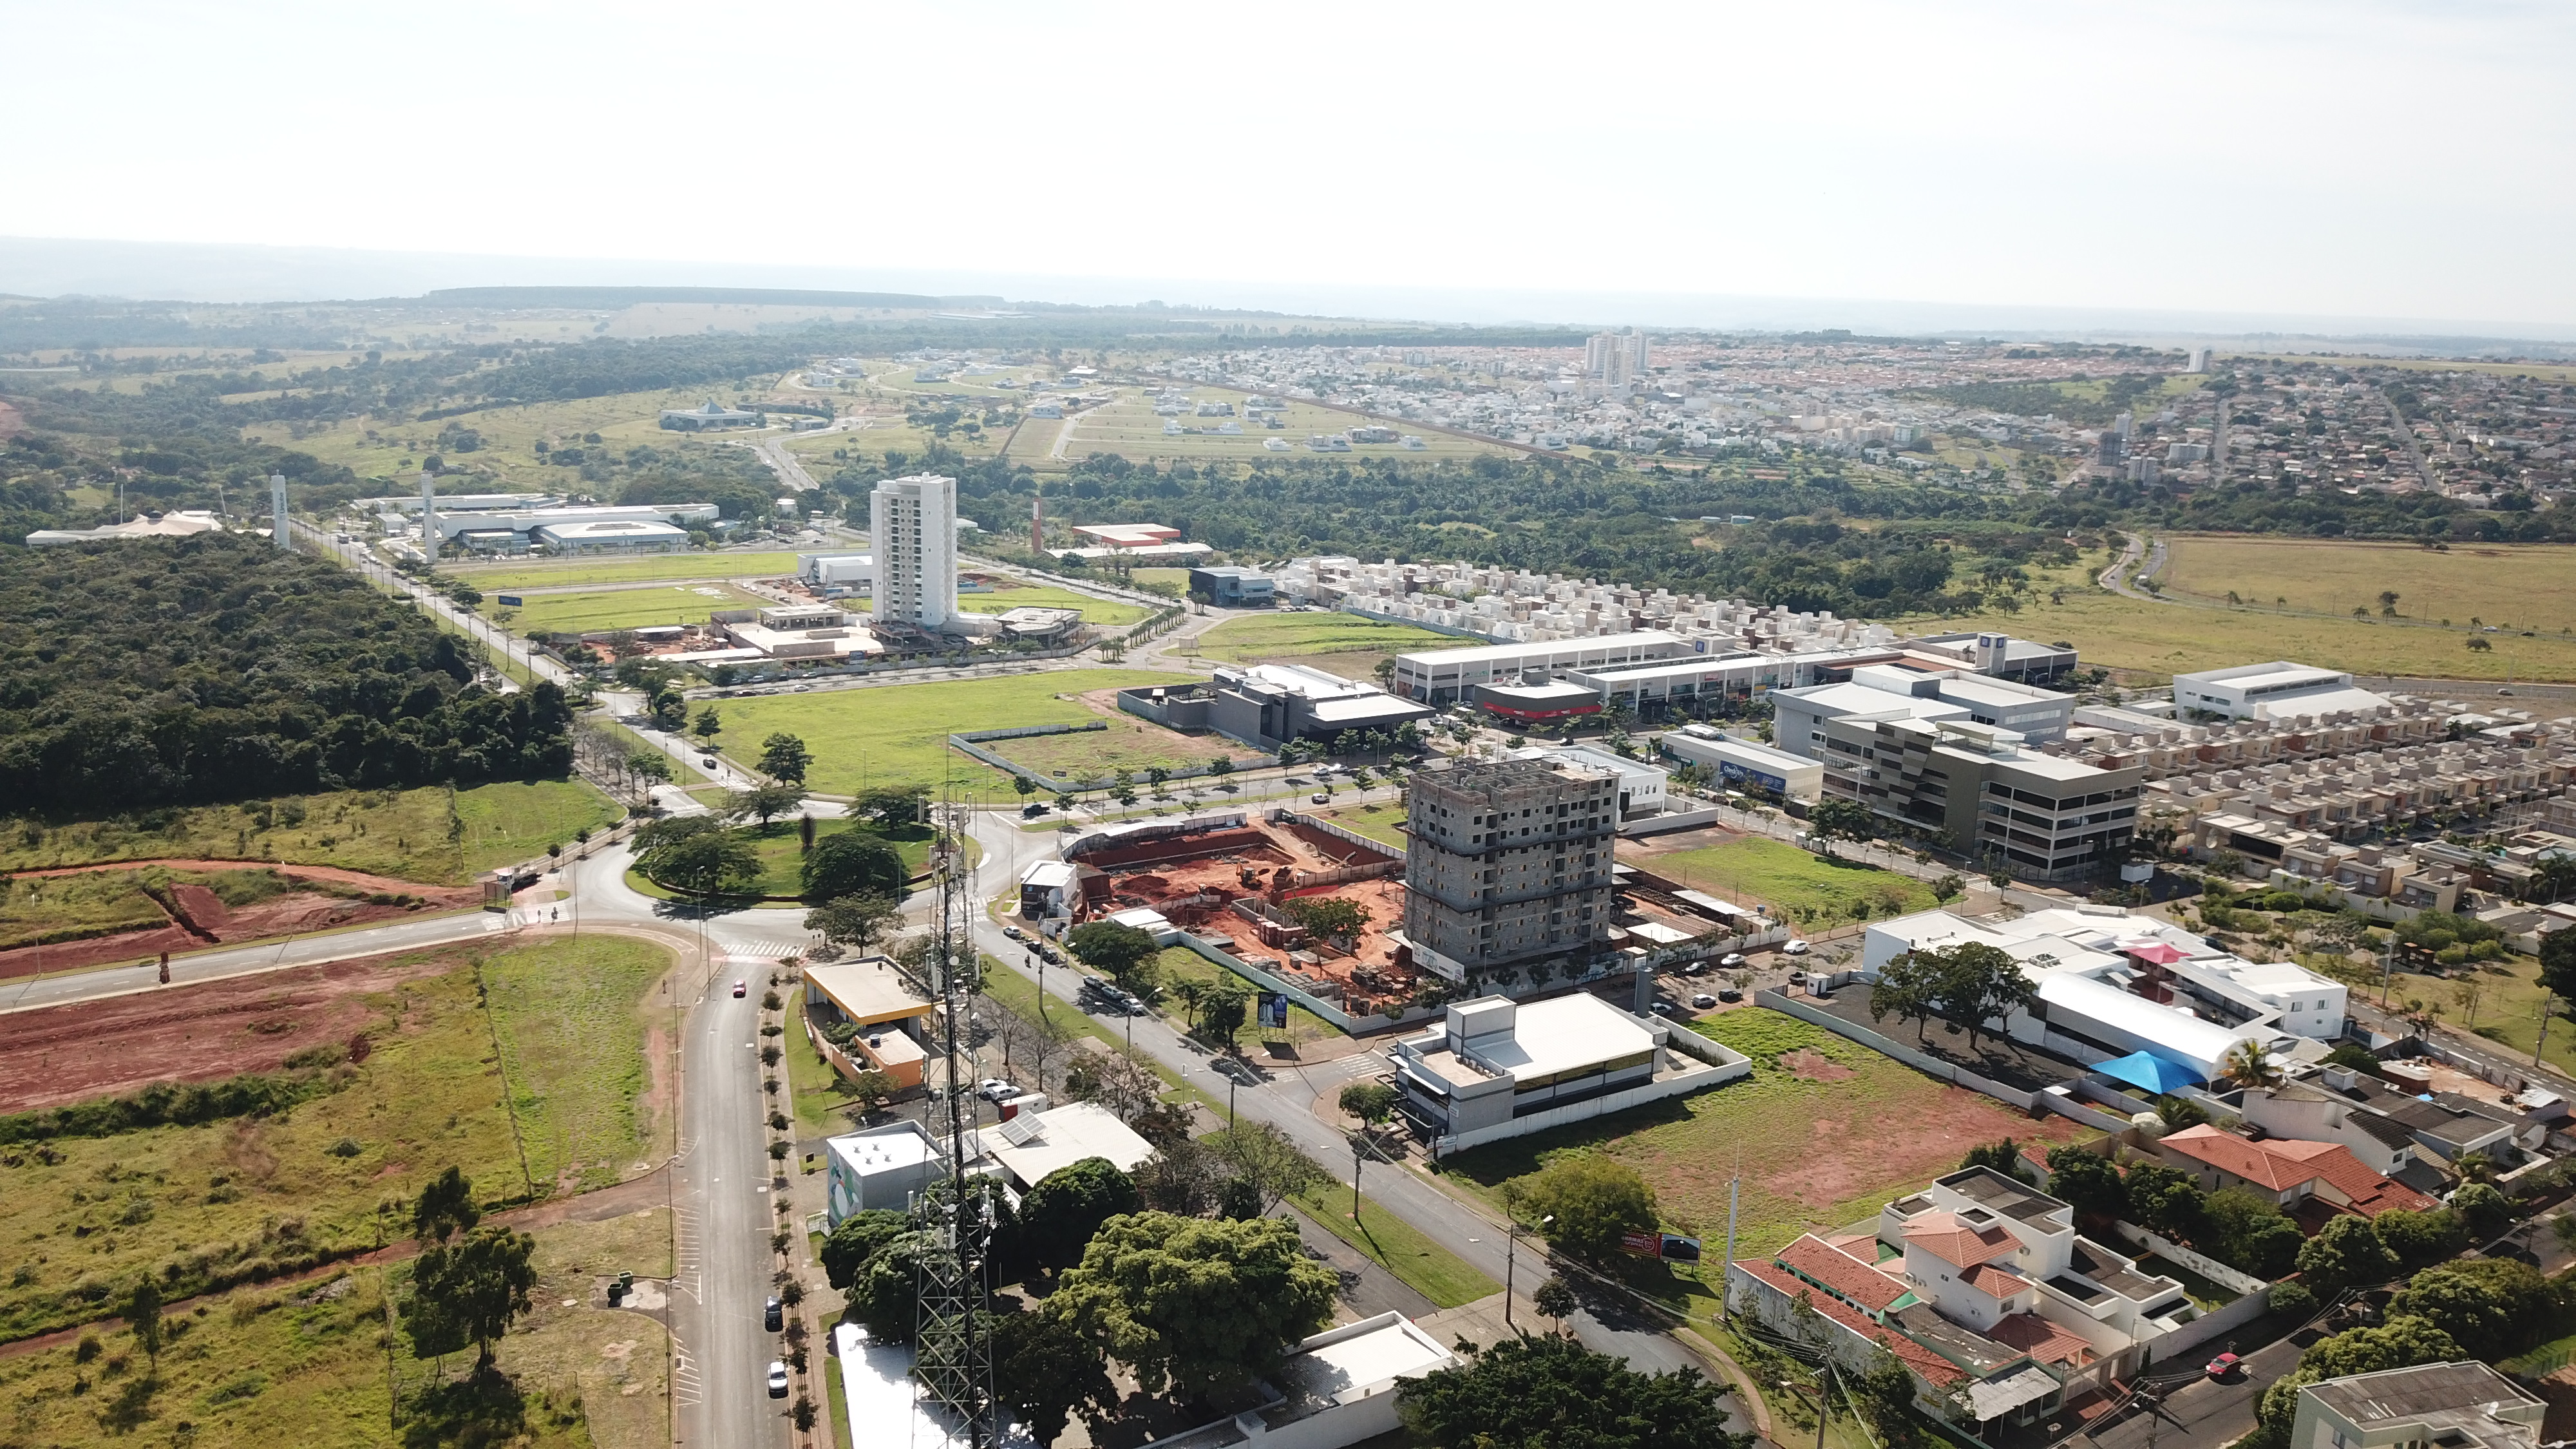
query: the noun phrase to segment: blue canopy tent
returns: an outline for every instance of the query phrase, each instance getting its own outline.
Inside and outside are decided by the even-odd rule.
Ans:
[[[2170,1093],[2180,1087],[2203,1084],[2206,1078],[2193,1069],[2141,1050],[2125,1056],[2095,1064],[2090,1070],[2160,1095]]]

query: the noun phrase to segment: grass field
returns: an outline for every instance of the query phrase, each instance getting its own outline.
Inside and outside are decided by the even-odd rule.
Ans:
[[[459,950],[435,955],[455,966],[368,999],[383,1017],[365,1032],[371,1049],[362,1062],[335,1069],[343,1085],[274,1115],[48,1140],[0,1155],[0,1261],[14,1269],[0,1296],[0,1339],[13,1339],[106,1315],[138,1271],[159,1270],[171,1298],[377,1246],[402,1230],[378,1208],[408,1196],[450,1164],[463,1169],[487,1200],[516,1199],[565,1175],[575,1181],[611,1180],[632,1167],[666,1126],[645,1122],[636,1104],[643,1059],[642,993],[669,963],[660,949],[614,937],[496,952],[483,963],[493,1010],[479,1006],[472,957]],[[512,1113],[529,1152],[523,1178]],[[506,1101],[495,1038],[514,1099]]]
[[[1099,599],[1055,586],[1020,584],[991,591],[960,594],[960,607],[979,614],[996,614],[1018,607],[1066,608],[1079,610],[1088,624],[1104,627],[1118,627],[1138,623],[1155,612],[1144,605]]]
[[[2170,604],[2148,605],[2101,590],[2091,583],[2109,561],[2097,552],[2075,569],[2032,571],[2037,588],[2017,615],[1990,608],[1974,615],[1889,620],[1903,630],[1927,632],[1999,627],[2026,638],[2074,643],[2084,663],[2121,670],[2132,684],[2160,684],[2176,672],[2284,658],[2361,674],[2480,680],[2576,680],[2576,639],[2550,635],[2529,639],[2505,633],[2488,636],[2491,652],[2468,650],[2463,632],[2355,619],[2277,613],[2273,610]],[[2051,602],[2051,588],[2061,590],[2063,603]]]
[[[485,617],[505,623],[511,632],[524,635],[536,631],[577,633],[668,625],[703,625],[714,611],[753,609],[770,606],[772,600],[723,584],[633,586],[556,594],[512,595],[525,599],[516,609],[501,605],[498,592],[487,592],[477,611]]]
[[[698,406],[712,393],[731,394],[731,388],[706,387],[624,393],[479,410],[452,420],[481,435],[481,448],[465,454],[443,455],[450,464],[492,470],[493,483],[473,491],[564,491],[584,488],[578,469],[539,462],[533,446],[536,440],[578,445],[586,433],[600,433],[600,446],[619,454],[641,444],[667,452],[682,447],[720,445],[660,429],[658,415],[662,408]],[[417,491],[410,481],[426,457],[438,450],[437,438],[446,421],[392,423],[371,417],[351,419],[303,435],[292,446],[325,461],[349,466],[361,478],[397,485],[389,491]],[[285,428],[273,422],[249,424],[245,434],[263,434],[276,441]]]
[[[985,746],[1008,759],[1069,783],[1085,780],[1107,780],[1123,769],[1134,773],[1142,786],[1145,769],[1158,766],[1170,769],[1203,764],[1220,754],[1237,758],[1236,746],[1221,737],[1194,737],[1177,733],[1124,713],[1106,717],[1107,729],[994,741]],[[1242,754],[1237,763],[1256,758]]]
[[[286,893],[290,882],[266,869],[211,871],[172,871],[155,867],[130,871],[106,871],[54,878],[30,878],[0,886],[0,949],[84,939],[168,924],[168,916],[145,887],[188,882],[209,887],[228,907],[241,907]]]
[[[1375,621],[1348,614],[1295,612],[1245,615],[1214,627],[1196,641],[1201,657],[1236,663],[1362,652],[1378,655],[1466,646],[1475,642],[1406,625]],[[1340,661],[1315,660],[1320,667],[1335,667]]]
[[[1336,811],[1326,812],[1332,821],[1346,829],[1401,850],[1409,845],[1409,837],[1400,829],[1407,817],[1407,810],[1400,804],[1386,803]]]
[[[516,561],[483,565],[454,565],[441,568],[441,573],[468,583],[483,592],[593,584],[633,583],[685,579],[786,577],[796,571],[796,553],[780,551],[694,551],[683,553],[620,559],[569,559],[558,562]]]
[[[2214,355],[2225,359],[2350,368],[2388,368],[2407,371],[2450,372],[2475,372],[2501,376],[2524,376],[2561,383],[2576,383],[2576,367],[2562,363],[2469,361],[2442,359],[2408,359],[2377,357],[2336,357],[2307,354],[2292,355],[2224,352]]]
[[[402,791],[348,791],[59,824],[19,821],[0,833],[0,871],[160,857],[259,860],[338,867],[431,884],[466,885],[481,871],[541,854],[549,843],[568,843],[578,828],[600,829],[622,818],[623,809],[581,780],[489,784],[460,791],[441,786]]]
[[[166,1345],[149,1392],[135,1390],[150,1366],[123,1331],[97,1335],[97,1357],[85,1365],[75,1344],[0,1360],[0,1395],[16,1407],[6,1429],[17,1442],[93,1442],[96,1434],[168,1432],[197,1449],[264,1449],[273,1444],[396,1445],[406,1441],[392,1424],[386,1353],[381,1346],[388,1276],[399,1280],[401,1268],[363,1267],[300,1286],[239,1289],[212,1303],[165,1319]],[[545,1395],[544,1408],[532,1408],[518,1444],[546,1449],[644,1449],[669,1443],[665,1392],[666,1332],[648,1316],[593,1307],[597,1276],[623,1268],[656,1278],[669,1274],[669,1214],[655,1209],[597,1224],[565,1224],[535,1232],[533,1309],[498,1346],[498,1364],[531,1399]],[[438,1366],[410,1358],[407,1347],[392,1360],[408,1401],[427,1385]]]
[[[936,790],[949,783],[970,790],[1008,792],[1004,774],[947,747],[948,733],[1042,723],[1079,723],[1097,716],[1073,693],[1135,684],[1176,682],[1175,675],[1134,670],[1084,669],[984,679],[887,686],[726,701],[724,708],[727,739],[757,741],[778,730],[802,737],[815,758],[806,784],[823,793],[848,794],[864,788],[913,784]]]
[[[1502,1286],[1368,1198],[1369,1171],[1363,1169],[1359,1218],[1353,1221],[1349,1185],[1335,1182],[1290,1199],[1318,1224],[1445,1310],[1473,1302],[1500,1291]],[[1379,1167],[1381,1172],[1402,1171],[1397,1168]]]
[[[667,951],[630,938],[597,935],[546,941],[496,956],[482,970],[485,994],[501,1047],[501,1065],[513,1096],[531,1176],[557,1194],[612,1184],[650,1165],[635,1158],[645,1147],[642,1095],[646,1088],[645,1023],[639,1016],[651,986],[671,964]]]
[[[2256,536],[2166,535],[2171,557],[2164,579],[2168,590],[2222,603],[2231,591],[2257,606],[2258,615],[2279,609],[2342,618],[2358,605],[2378,616],[2380,592],[2394,590],[2400,617],[2417,622],[2448,619],[2464,629],[2474,617],[2499,628],[2561,635],[2576,633],[2576,547],[2453,544],[2446,552],[2405,544],[2271,538]],[[2447,647],[2465,653],[2459,640]]]
[[[1891,916],[1931,908],[1937,903],[1929,886],[1908,876],[1857,862],[1825,860],[1803,849],[1763,837],[1750,837],[1703,849],[1630,857],[1654,872],[1741,903],[1768,902],[1777,914],[1802,925],[1825,926],[1849,920]]]
[[[1738,1255],[1773,1252],[1801,1232],[1840,1226],[1876,1212],[1885,1202],[1955,1169],[1968,1146],[2005,1137],[2062,1142],[2093,1134],[2068,1119],[2033,1120],[1991,1099],[1944,1084],[1839,1036],[1781,1013],[1747,1006],[1692,1024],[1754,1060],[1752,1078],[1663,1103],[1488,1145],[1443,1158],[1448,1181],[1498,1202],[1501,1182],[1531,1172],[1553,1153],[1595,1149],[1638,1168],[1654,1190],[1665,1222],[1706,1238],[1725,1233],[1731,1175],[1742,1171]],[[1804,1048],[1819,1058],[1796,1072],[1781,1067],[1781,1056]]]

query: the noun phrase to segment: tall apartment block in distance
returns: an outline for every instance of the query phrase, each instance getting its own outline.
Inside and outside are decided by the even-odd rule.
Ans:
[[[1450,980],[1478,989],[1526,995],[1557,979],[1576,980],[1596,968],[1606,947],[1612,910],[1613,858],[1620,778],[1615,771],[1550,760],[1513,760],[1424,769],[1411,782],[1405,931],[1419,963]]]
[[[872,616],[880,623],[908,626],[932,633],[946,632],[957,614],[956,479],[940,475],[922,474],[881,481],[871,494],[871,546],[876,561]]]
[[[1623,333],[1605,332],[1587,339],[1585,373],[1611,386],[1623,385],[1640,377],[1648,371],[1648,341],[1645,333],[1633,328]]]

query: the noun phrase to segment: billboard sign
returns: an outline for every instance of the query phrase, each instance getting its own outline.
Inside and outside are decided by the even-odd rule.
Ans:
[[[1701,1239],[1676,1234],[1648,1231],[1624,1233],[1622,1237],[1622,1248],[1633,1255],[1657,1258],[1674,1262],[1699,1262],[1702,1254]]]

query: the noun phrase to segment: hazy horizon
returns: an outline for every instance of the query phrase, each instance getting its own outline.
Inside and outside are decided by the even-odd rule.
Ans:
[[[2556,256],[2576,209],[2562,185],[2576,122],[2557,102],[2576,63],[2576,10],[2533,4],[2191,4],[2116,14],[2002,0],[1924,7],[1865,0],[1813,7],[1637,6],[1583,16],[1537,7],[1314,9],[1278,15],[1169,6],[981,6],[973,17],[907,3],[782,16],[657,3],[384,11],[311,4],[173,6],[124,0],[72,7],[0,0],[26,65],[13,78],[22,138],[0,206],[0,236],[308,250],[322,272],[456,274],[484,284],[573,265],[585,280],[717,284],[740,277],[933,278],[1056,301],[1164,301],[1453,320],[1949,328],[2428,331],[2529,339],[2576,335],[2576,276]]]

